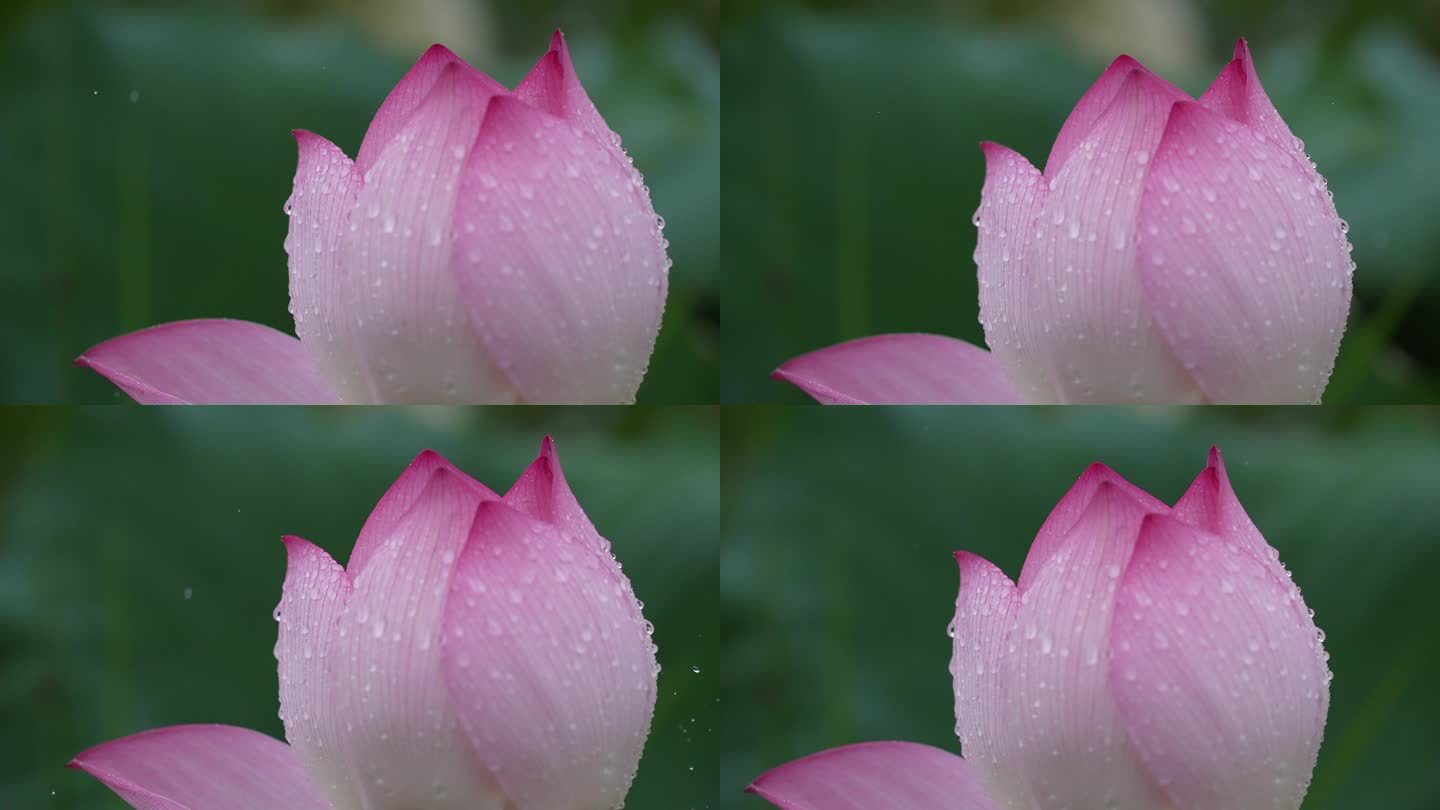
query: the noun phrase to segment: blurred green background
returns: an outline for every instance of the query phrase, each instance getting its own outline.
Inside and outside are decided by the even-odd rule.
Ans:
[[[1100,460],[1167,503],[1174,503],[1203,468],[1212,443],[1222,448],[1234,487],[1251,517],[1288,566],[1326,634],[1333,672],[1332,707],[1306,810],[1430,810],[1440,805],[1440,739],[1434,734],[1440,699],[1432,678],[1440,663],[1435,571],[1440,567],[1440,411],[1415,409],[850,408],[826,409],[774,406],[727,410],[723,427],[721,622],[725,712],[721,736],[722,810],[760,810],[768,804],[740,793],[751,780],[771,767],[824,748],[864,740],[905,739],[957,752],[946,626],[953,616],[958,576],[950,553],[960,548],[981,554],[1015,578],[1037,528],[1087,464]]]
[[[626,807],[637,810],[713,807],[718,753],[717,561],[719,493],[718,416],[706,408],[458,409],[305,408],[144,410],[101,408],[0,409],[0,583],[0,807],[84,810],[127,807],[94,779],[63,767],[75,753],[100,742],[156,726],[196,722],[227,722],[279,736],[273,612],[286,569],[280,535],[292,532],[317,543],[343,562],[374,503],[420,449],[435,448],[479,481],[502,493],[535,457],[542,435],[553,434],[571,487],[601,533],[610,539],[653,623],[662,667],[654,724]]]
[[[717,48],[719,0],[683,3],[648,0],[544,0],[522,3],[476,0],[131,0],[6,0],[0,9],[0,298],[0,402],[112,402],[126,399],[97,374],[70,365],[83,350],[104,339],[166,320],[223,316],[263,322],[291,334],[282,205],[290,194],[295,165],[294,127],[317,131],[354,155],[370,119],[391,87],[430,42],[443,41],[478,68],[513,86],[545,51],[553,28],[565,29],[584,85],[643,173],[664,218],[674,264],[663,325],[640,403],[711,403],[718,398],[720,80]]]
[[[1432,0],[885,0],[859,1],[737,0],[726,3],[722,34],[724,198],[723,202],[724,330],[720,393],[724,402],[801,402],[805,396],[766,375],[796,354],[867,334],[927,330],[984,345],[978,316],[972,214],[978,206],[984,168],[978,142],[997,140],[1042,165],[1061,124],[1083,92],[1116,54],[1129,52],[1191,93],[1201,93],[1229,59],[1236,37],[1248,36],[1265,89],[1329,182],[1354,247],[1356,297],[1326,403],[1436,402],[1440,395],[1440,232],[1431,222],[1440,202],[1440,102],[1440,4]]]

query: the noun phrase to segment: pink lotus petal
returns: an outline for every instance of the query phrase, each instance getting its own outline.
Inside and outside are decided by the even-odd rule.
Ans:
[[[607,144],[617,140],[586,93],[575,71],[563,32],[557,30],[553,33],[549,49],[532,70],[515,89],[514,94],[531,106],[581,127],[586,133]]]
[[[965,759],[930,746],[903,742],[877,742],[852,745],[823,751],[775,768],[758,778],[748,789],[782,810],[969,810],[989,810],[994,807],[973,777]]]
[[[611,553],[611,544],[598,533],[568,486],[551,437],[547,436],[542,441],[540,454],[505,494],[503,499],[506,504],[587,542],[595,549],[607,555]]]
[[[1147,512],[1168,512],[1165,504],[1129,482],[1105,464],[1095,463],[1087,468],[1052,510],[1038,531],[1025,560],[1018,582],[1021,589],[1028,589],[1044,566],[1056,555],[1071,536],[1072,529],[1088,509],[1098,489],[1105,484],[1111,485],[1137,502]]]
[[[373,397],[363,366],[356,361],[354,318],[348,312],[349,292],[339,260],[338,246],[362,184],[360,172],[341,149],[321,136],[297,129],[298,159],[292,194],[284,207],[290,219],[284,246],[289,259],[291,310],[295,320],[296,332],[310,357],[336,391],[349,401],[364,402]]]
[[[1131,750],[1109,689],[1106,666],[1116,589],[1130,556],[1147,507],[1115,483],[1101,482],[1065,541],[1022,592],[1007,643],[1015,648],[1001,660],[1001,733],[985,736],[982,750],[966,752],[974,759],[1003,764],[1006,772],[1022,772],[1034,797],[1062,796],[1071,807],[1163,808],[1163,795]]]
[[[1262,138],[1260,134],[1194,102],[1175,106],[1142,201],[1137,266],[1149,306],[1174,353],[1213,402],[1318,402],[1328,381],[1348,313],[1351,291],[1348,242],[1318,175],[1306,164],[1293,158],[1291,146]]]
[[[773,377],[795,385],[823,404],[1018,404],[1020,399],[995,358],[982,349],[956,339],[926,334],[891,334],[853,340],[793,358],[774,372]]]
[[[285,726],[285,736],[309,775],[337,807],[360,807],[362,802],[354,783],[358,776],[343,756],[342,741],[333,735],[341,730],[334,724],[321,721],[328,715],[332,693],[339,681],[344,663],[334,660],[325,654],[337,635],[339,619],[353,589],[345,570],[320,548],[299,537],[284,537],[288,561],[281,601],[276,610],[278,636],[275,651],[278,664],[280,714]]]
[[[654,707],[657,667],[647,627],[629,583],[610,554],[595,548],[590,539],[536,519],[503,503],[492,502],[480,505],[470,538],[460,558],[445,608],[443,643],[444,674],[456,713],[472,745],[516,807],[558,810],[618,807],[628,791],[644,745]]]
[[[352,579],[360,575],[371,558],[394,537],[402,523],[408,519],[412,508],[431,483],[434,473],[442,469],[446,471],[456,480],[472,489],[480,500],[497,500],[499,496],[461,471],[441,455],[433,450],[425,450],[418,455],[384,493],[367,519],[351,551],[346,570]]]
[[[951,629],[953,641],[950,670],[953,679],[956,732],[976,779],[991,797],[1020,797],[1029,792],[1020,763],[997,757],[988,741],[993,736],[1008,733],[1009,720],[1002,711],[1004,694],[1011,687],[1001,679],[1007,636],[1019,604],[1019,593],[1014,583],[999,569],[979,556],[965,552],[956,552],[960,581],[955,616]]]
[[[356,364],[363,367],[376,400],[387,402],[512,402],[515,395],[466,322],[465,306],[451,268],[454,209],[464,163],[496,90],[466,66],[452,64],[442,69],[428,96],[368,172],[341,246],[341,258],[351,295],[346,314],[366,324],[355,333]]]
[[[141,404],[336,404],[338,400],[297,339],[263,325],[227,319],[206,319],[166,323],[114,338],[88,349],[75,363],[100,373]]]
[[[357,784],[366,797],[361,806],[449,808],[472,810],[500,810],[507,805],[497,786],[476,760],[462,731],[453,724],[456,713],[441,678],[441,620],[449,579],[469,533],[481,495],[459,476],[440,466],[382,546],[371,554],[362,571],[352,577],[353,592],[340,619],[340,629],[325,654],[335,665],[338,680],[325,714],[318,719],[327,740],[337,739],[342,754],[362,772]]]
[[[1316,760],[1328,706],[1328,674],[1316,631],[1293,584],[1223,537],[1194,528],[1176,516],[1148,516],[1124,578],[1111,641],[1110,677],[1115,700],[1133,745],[1177,808],[1300,808]]]
[[[1174,517],[1201,530],[1225,537],[1227,541],[1239,544],[1242,549],[1264,565],[1273,566],[1276,572],[1283,570],[1278,561],[1278,552],[1268,544],[1239,501],[1232,487],[1218,447],[1212,447],[1207,457],[1207,466],[1197,477],[1173,508]]]
[[[391,91],[377,112],[368,129],[358,153],[356,162],[362,173],[369,170],[378,160],[390,143],[410,122],[412,118],[430,95],[442,74],[449,68],[460,68],[471,74],[476,83],[494,93],[506,92],[504,87],[484,74],[475,70],[443,45],[436,44],[431,46]]]
[[[1024,262],[1030,273],[1023,280],[1027,289],[1019,298],[1027,303],[1032,355],[1046,361],[1043,370],[1028,369],[1030,376],[1042,372],[1054,383],[1058,402],[1197,401],[1201,396],[1153,325],[1134,266],[1136,228],[1141,190],[1172,105],[1187,96],[1145,71],[1135,69],[1121,83],[1111,103],[1053,178]]]
[[[1035,348],[1044,344],[1031,332],[1029,271],[1022,259],[1033,242],[1035,221],[1049,190],[1044,178],[1023,156],[999,144],[987,142],[980,145],[986,160],[986,177],[975,221],[978,231],[974,258],[978,269],[980,313],[987,344],[1009,380],[1028,402],[1043,403],[1057,399],[1055,383],[1046,375],[1046,363],[1035,355]]]
[[[1111,106],[1124,83],[1135,73],[1140,72],[1150,81],[1158,83],[1169,89],[1175,98],[1190,98],[1187,94],[1150,72],[1138,61],[1127,55],[1121,55],[1114,60],[1079,100],[1065,121],[1054,142],[1044,170],[1046,178],[1053,178],[1059,173],[1066,160],[1090,135],[1102,117]]]
[[[645,372],[663,314],[669,263],[649,195],[640,177],[612,143],[587,135],[582,127],[539,110],[512,96],[494,98],[465,172],[456,213],[456,243],[452,259],[473,327],[525,402],[537,403],[625,403],[632,402]]]
[[[133,807],[143,810],[251,810],[261,807],[277,810],[330,810],[330,805],[311,782],[293,751],[282,742],[248,729],[219,725],[186,725],[156,729],[105,743],[77,755],[70,765],[99,779]]]
[[[1287,150],[1296,159],[1309,164],[1302,147],[1272,104],[1261,84],[1246,41],[1241,37],[1236,44],[1233,58],[1199,100],[1200,105],[1262,133],[1265,138]]]

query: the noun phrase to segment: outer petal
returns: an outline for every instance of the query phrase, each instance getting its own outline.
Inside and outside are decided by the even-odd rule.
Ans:
[[[1146,764],[1180,810],[1229,810],[1234,807],[1298,809],[1309,785],[1327,714],[1329,676],[1317,633],[1293,584],[1270,570],[1235,543],[1193,527],[1172,516],[1147,517],[1130,566],[1125,573],[1111,641],[1110,675],[1112,690],[1130,738]]]
[[[514,94],[531,106],[577,125],[588,134],[619,149],[619,138],[610,129],[586,93],[575,71],[563,32],[556,30],[552,36],[549,49],[532,70],[515,89]]]
[[[1024,340],[1045,363],[1045,373],[1055,386],[1058,402],[1183,402],[1197,400],[1200,394],[1153,325],[1135,268],[1135,232],[1143,183],[1173,103],[1187,97],[1147,72],[1135,70],[1122,82],[1110,106],[1054,176],[1037,223],[1038,234],[1025,254],[1026,284],[1017,296],[1024,318]]]
[[[330,810],[330,805],[308,779],[296,755],[285,743],[248,729],[220,725],[186,725],[156,729],[108,742],[77,755],[69,766],[85,771],[100,780],[138,810],[251,810],[259,806],[281,810]]]
[[[469,68],[452,64],[444,68],[427,98],[368,171],[340,249],[349,295],[346,314],[357,321],[354,362],[365,370],[372,399],[385,402],[511,402],[515,397],[470,328],[450,266],[454,237],[452,218],[462,170],[494,89]]]
[[[568,486],[552,439],[548,436],[543,439],[540,454],[505,494],[504,502],[534,518],[550,524],[566,533],[584,541],[605,555],[611,555],[611,545],[597,531]]]
[[[1023,156],[1001,145],[987,142],[980,145],[986,159],[986,176],[974,222],[978,231],[974,259],[978,269],[980,317],[989,347],[1008,378],[1028,402],[1041,403],[1057,399],[1055,385],[1046,372],[1047,364],[1035,354],[1042,345],[1029,337],[1031,313],[1022,309],[1033,270],[1025,265],[1024,256],[1036,236],[1036,219],[1049,189],[1043,177]]]
[[[501,810],[506,800],[470,749],[440,675],[441,616],[452,570],[468,536],[480,495],[457,475],[440,467],[388,539],[353,579],[354,590],[342,616],[336,638],[326,652],[338,680],[320,723],[326,740],[334,739],[357,772],[366,807],[424,807],[433,810]]]
[[[1133,753],[1109,691],[1106,660],[1117,589],[1147,508],[1113,483],[1101,482],[1067,539],[1022,593],[1000,673],[1002,732],[989,737],[983,758],[1023,772],[1030,789],[1029,803],[1017,796],[1017,808],[1162,808],[1164,796]]]
[[[960,578],[955,617],[950,629],[953,642],[950,670],[953,680],[957,737],[977,780],[999,808],[1028,808],[1029,790],[1020,764],[1000,759],[991,741],[995,736],[1010,733],[1002,709],[1005,690],[1010,686],[1002,681],[1002,663],[1006,655],[1006,640],[1019,605],[1019,595],[1015,585],[1002,571],[984,559],[966,552],[956,552]]]
[[[351,579],[359,576],[371,558],[393,539],[403,522],[410,519],[411,510],[430,484],[435,473],[443,469],[456,481],[470,488],[480,500],[496,500],[499,496],[461,471],[441,455],[433,450],[425,450],[420,453],[382,496],[365,523],[351,552],[346,570]]]
[[[1069,156],[1087,139],[1101,118],[1111,106],[1124,83],[1133,73],[1142,72],[1150,80],[1168,87],[1176,97],[1188,97],[1183,92],[1151,73],[1138,61],[1127,55],[1121,55],[1114,60],[1079,100],[1062,126],[1053,145],[1045,167],[1045,175],[1052,178],[1056,176]]]
[[[462,726],[477,752],[517,807],[526,810],[588,810],[621,806],[635,773],[653,715],[658,667],[648,630],[629,583],[613,558],[595,548],[588,539],[531,517],[502,503],[481,504],[471,536],[458,565],[445,608],[443,645],[445,678]]]
[[[987,810],[994,807],[971,774],[966,760],[934,747],[906,742],[873,742],[835,748],[787,763],[760,776],[747,790],[783,810]]]
[[[284,207],[291,220],[284,246],[289,258],[291,312],[295,320],[297,334],[316,367],[321,370],[334,389],[350,401],[365,402],[371,397],[363,367],[358,363],[354,318],[346,306],[350,293],[345,269],[339,261],[338,246],[362,184],[361,173],[341,149],[322,137],[303,130],[295,130],[299,153],[292,194]]]
[[[611,143],[589,136],[581,125],[538,110],[513,96],[494,99],[466,171],[456,213],[457,243],[453,259],[473,327],[525,401],[547,403],[631,403],[646,371],[660,325],[667,290],[669,262],[657,218],[641,177]]]
[[[1246,41],[1242,38],[1237,41],[1233,58],[1199,100],[1201,105],[1259,132],[1268,140],[1288,150],[1293,158],[1308,163],[1301,143],[1296,139],[1275,108],[1261,85]]]
[[[958,339],[926,334],[890,334],[857,339],[792,358],[773,373],[774,378],[792,383],[823,404],[1018,404],[1022,401],[992,354]]]
[[[1137,264],[1155,320],[1175,353],[1211,400],[1221,402],[1318,402],[1331,373],[1349,309],[1352,271],[1347,238],[1320,178],[1309,165],[1293,158],[1291,148],[1195,103],[1176,105],[1144,194]]]
[[[334,404],[339,402],[297,339],[263,325],[221,318],[166,323],[114,338],[90,348],[75,363],[100,373],[141,404]]]
[[[1108,484],[1127,495],[1148,512],[1167,512],[1165,504],[1129,482],[1105,464],[1095,463],[1087,468],[1052,510],[1039,530],[1029,550],[1018,582],[1021,589],[1029,589],[1043,568],[1071,537],[1072,530],[1086,512],[1100,487]]]
[[[278,664],[280,716],[285,726],[285,735],[306,771],[336,807],[358,807],[362,805],[353,771],[344,757],[340,739],[330,735],[338,731],[335,725],[320,722],[334,701],[333,691],[344,663],[326,655],[338,632],[338,621],[353,589],[345,570],[320,548],[299,537],[284,537],[288,562],[281,600],[274,615],[279,627],[275,653]]]
[[[494,93],[504,93],[506,88],[484,74],[475,70],[443,45],[436,44],[430,47],[392,90],[378,110],[367,131],[357,155],[357,163],[362,172],[367,171],[375,164],[394,138],[409,124],[411,119],[424,103],[447,68],[460,68],[468,72],[476,83]]]

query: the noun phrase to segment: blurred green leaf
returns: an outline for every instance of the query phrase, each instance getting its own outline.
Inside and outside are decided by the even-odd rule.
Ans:
[[[957,751],[945,629],[953,614],[957,578],[950,552],[961,549],[979,553],[1015,577],[1042,520],[1088,463],[1101,460],[1141,487],[1172,504],[1204,466],[1208,447],[1221,446],[1239,498],[1270,543],[1278,548],[1326,633],[1333,671],[1332,708],[1307,809],[1371,807],[1426,810],[1440,793],[1440,777],[1431,766],[1440,752],[1433,727],[1440,703],[1429,676],[1440,667],[1440,639],[1432,630],[1440,614],[1430,581],[1439,563],[1440,425],[1432,412],[1385,409],[1203,409],[1031,408],[801,409],[775,406],[730,410],[725,423],[722,573],[722,636],[727,664],[722,689],[730,697],[722,734],[722,808],[764,808],[765,803],[740,796],[744,785],[770,767],[828,747],[869,739],[910,739]]]
[[[570,485],[599,530],[610,539],[652,621],[664,671],[651,735],[627,806],[639,810],[703,807],[714,796],[719,663],[715,640],[719,489],[716,424],[700,409],[528,409],[513,416],[483,410],[321,409],[189,409],[182,411],[96,408],[0,411],[0,441],[19,461],[0,481],[0,728],[0,808],[124,808],[96,780],[62,766],[90,745],[155,726],[191,722],[228,722],[279,736],[273,611],[285,571],[279,536],[291,532],[316,542],[343,561],[372,506],[413,455],[434,447],[480,481],[503,492],[535,456],[540,436],[553,431]]]
[[[8,348],[0,365],[0,401],[113,402],[125,399],[105,380],[69,363],[95,342],[155,323],[186,318],[224,316],[259,321],[290,332],[282,204],[289,195],[296,155],[290,130],[303,127],[323,134],[353,154],[373,113],[409,63],[382,53],[357,31],[334,21],[284,25],[222,11],[110,9],[79,7],[36,13],[0,40],[0,94],[8,124],[0,129],[0,172],[8,191],[0,218],[4,263],[0,276],[0,338]],[[716,399],[719,111],[718,70],[713,52],[684,28],[657,28],[621,45],[572,36],[585,86],[646,175],[672,244],[671,294],[659,345],[640,397],[642,402],[707,402]],[[519,78],[544,49],[540,39],[501,64],[476,64],[507,81]]]

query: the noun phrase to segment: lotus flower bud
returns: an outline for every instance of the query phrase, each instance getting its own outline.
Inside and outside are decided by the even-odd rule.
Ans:
[[[95,775],[137,807],[189,807],[198,810],[235,810],[258,806],[313,810],[429,808],[463,810],[610,810],[622,804],[637,767],[653,714],[658,669],[648,627],[627,578],[569,490],[548,438],[539,458],[502,498],[429,451],[419,456],[377,504],[343,568],[319,547],[297,537],[285,538],[290,563],[276,617],[280,710],[289,745],[249,730],[222,726],[181,726],[115,740],[79,755],[73,764]]]
[[[1333,368],[1352,296],[1350,246],[1326,184],[1262,89],[1247,46],[1241,40],[1232,60],[1197,101],[1126,56],[1118,58],[1079,101],[1060,131],[1042,172],[1016,152],[994,143],[983,144],[987,175],[976,215],[980,318],[990,353],[953,339],[930,335],[891,335],[862,339],[794,358],[775,373],[825,403],[969,402],[974,403],[1191,402],[1318,403]]]
[[[882,805],[897,810],[1024,810],[1103,807],[1118,810],[1223,810],[1237,808],[1299,808],[1309,785],[1328,712],[1330,675],[1320,633],[1293,580],[1239,504],[1216,450],[1208,466],[1174,507],[1168,507],[1099,464],[1086,471],[1039,529],[1017,583],[979,556],[959,551],[960,587],[951,634],[956,726],[964,757],[901,742],[852,746],[790,763],[759,778],[753,789],[787,810],[861,810]],[[846,773],[844,796],[826,792],[837,766]]]
[[[632,403],[646,370],[663,314],[670,260],[647,187],[578,81],[562,35],[556,33],[549,51],[512,92],[439,45],[430,48],[378,109],[354,160],[320,135],[297,129],[299,157],[292,196],[287,200],[291,311],[300,341],[256,324],[215,319],[168,324],[108,341],[86,352],[78,361],[105,375],[141,402]]]

